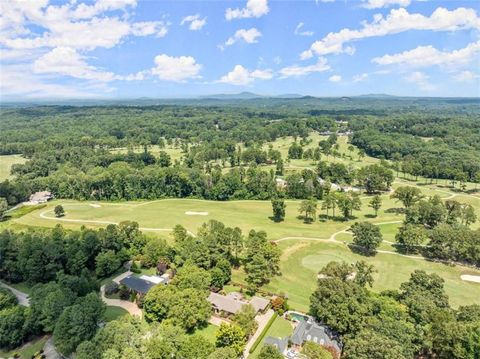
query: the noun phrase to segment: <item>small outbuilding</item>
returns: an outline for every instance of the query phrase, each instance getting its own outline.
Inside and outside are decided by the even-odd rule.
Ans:
[[[38,204],[45,203],[50,200],[54,198],[54,197],[51,192],[47,191],[42,191],[40,192],[36,192],[31,195],[29,199],[29,202],[32,204]]]

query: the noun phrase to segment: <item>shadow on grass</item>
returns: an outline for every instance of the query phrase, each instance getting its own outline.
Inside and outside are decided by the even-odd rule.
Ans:
[[[370,251],[366,249],[363,247],[351,243],[347,245],[349,248],[353,253],[368,257],[373,257],[378,253],[375,251]]]
[[[400,207],[398,208],[389,208],[385,210],[385,213],[403,214],[405,213],[405,208]]]

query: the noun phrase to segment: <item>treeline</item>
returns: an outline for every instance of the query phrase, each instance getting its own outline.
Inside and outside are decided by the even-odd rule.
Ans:
[[[193,197],[214,200],[255,199],[263,200],[279,197],[303,199],[313,197],[320,199],[331,191],[339,189],[339,187],[332,189],[332,183],[345,184],[357,184],[370,193],[388,190],[393,180],[393,171],[380,165],[371,165],[355,171],[340,164],[327,165],[320,161],[316,171],[308,169],[287,176],[285,186],[277,184],[275,170],[267,171],[253,164],[248,167],[237,167],[224,172],[220,166],[205,170],[180,166],[163,167],[159,164],[137,167],[125,162],[115,162],[105,168],[96,167],[86,172],[69,166],[55,172],[46,177],[39,177],[31,180],[23,179],[12,182],[6,181],[0,184],[0,197],[5,198],[11,206],[26,199],[31,192],[49,190],[58,198],[67,198],[81,200],[126,200]]]
[[[474,207],[468,203],[463,203],[452,199],[444,201],[438,196],[424,198],[419,189],[414,187],[398,187],[391,197],[399,199],[405,205],[405,221],[396,236],[396,240],[399,245],[399,249],[408,253],[421,253],[426,257],[446,261],[459,262],[480,267],[480,229],[473,230],[468,227],[477,221],[477,217]]]
[[[236,142],[263,141],[274,141],[277,137],[292,136],[306,137],[311,130],[326,131],[335,129],[335,121],[329,116],[299,116],[294,111],[282,110],[261,110],[245,108],[235,108],[208,106],[164,106],[137,107],[110,106],[88,107],[49,106],[18,109],[1,109],[0,134],[0,154],[22,153],[28,156],[51,149],[91,146],[106,147],[121,147],[162,144],[163,139],[184,140],[191,143],[230,139]]]
[[[416,357],[429,358],[449,358],[454,359],[477,358],[480,354],[480,305],[463,306],[456,310],[450,307],[444,288],[444,280],[437,275],[415,270],[408,281],[401,284],[399,290],[388,290],[377,294],[366,288],[373,285],[373,275],[377,270],[363,261],[352,264],[331,262],[320,271],[317,287],[310,300],[310,312],[320,322],[324,323],[341,335],[344,342],[342,357],[360,359],[383,358],[408,359]]]
[[[460,113],[456,115],[448,114],[437,115],[431,114],[412,114],[408,116],[396,115],[362,121],[354,120],[348,123],[353,132],[352,143],[362,149],[370,156],[402,162],[401,168],[404,172],[417,176],[424,176],[428,178],[435,178],[454,179],[458,181],[467,181],[480,182],[480,145],[478,139],[480,135],[480,124],[477,118],[470,114]]]

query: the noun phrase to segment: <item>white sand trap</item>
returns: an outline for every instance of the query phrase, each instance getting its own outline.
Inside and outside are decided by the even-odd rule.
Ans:
[[[190,211],[186,211],[185,214],[187,215],[191,215],[206,216],[210,213],[208,212],[200,212]]]
[[[476,282],[476,283],[480,283],[480,276],[476,275],[461,275],[461,279],[465,281]]]
[[[98,204],[94,204],[92,203],[88,205],[90,205],[90,206],[95,208],[99,208],[102,206]]]

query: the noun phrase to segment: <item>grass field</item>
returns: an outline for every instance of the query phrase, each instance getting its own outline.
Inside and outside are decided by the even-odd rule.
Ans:
[[[128,314],[128,311],[120,307],[114,306],[108,306],[106,307],[105,318],[106,322],[109,322],[117,319],[123,316]]]
[[[27,160],[19,155],[2,155],[4,156],[0,156],[0,182],[10,178],[12,177],[10,173],[10,168],[11,170],[12,165],[16,164],[23,163]]]
[[[283,338],[292,334],[293,330],[291,323],[287,320],[281,317],[277,317],[270,328],[268,330],[263,338],[261,343],[257,347],[253,353],[249,356],[250,359],[254,359],[258,357],[263,346],[263,342],[266,337],[272,337]]]
[[[19,354],[21,359],[31,359],[33,355],[41,350],[44,346],[48,338],[49,337],[39,337],[30,341],[21,347],[15,349],[7,352],[0,350],[0,358],[8,358],[12,357],[15,353]]]
[[[193,333],[195,334],[199,334],[203,336],[208,340],[213,343],[215,343],[216,339],[216,334],[218,330],[219,327],[212,324],[208,324],[205,328],[198,329]]]
[[[421,259],[415,259],[395,254],[378,253],[373,257],[367,257],[353,253],[347,246],[336,243],[327,243],[319,241],[295,240],[290,240],[279,243],[283,252],[280,267],[282,275],[274,278],[266,288],[267,290],[278,293],[283,292],[288,294],[289,304],[295,310],[308,311],[309,298],[316,286],[316,275],[321,268],[331,261],[344,261],[348,263],[363,260],[375,266],[378,272],[374,276],[375,282],[373,288],[374,292],[389,289],[398,289],[401,283],[408,280],[412,271],[418,269],[440,275],[445,281],[445,289],[450,298],[452,306],[457,307],[461,305],[480,304],[480,284],[462,281],[459,276],[466,273],[480,275],[480,271],[460,266],[450,266]],[[234,279],[241,282],[243,275],[237,272]]]

